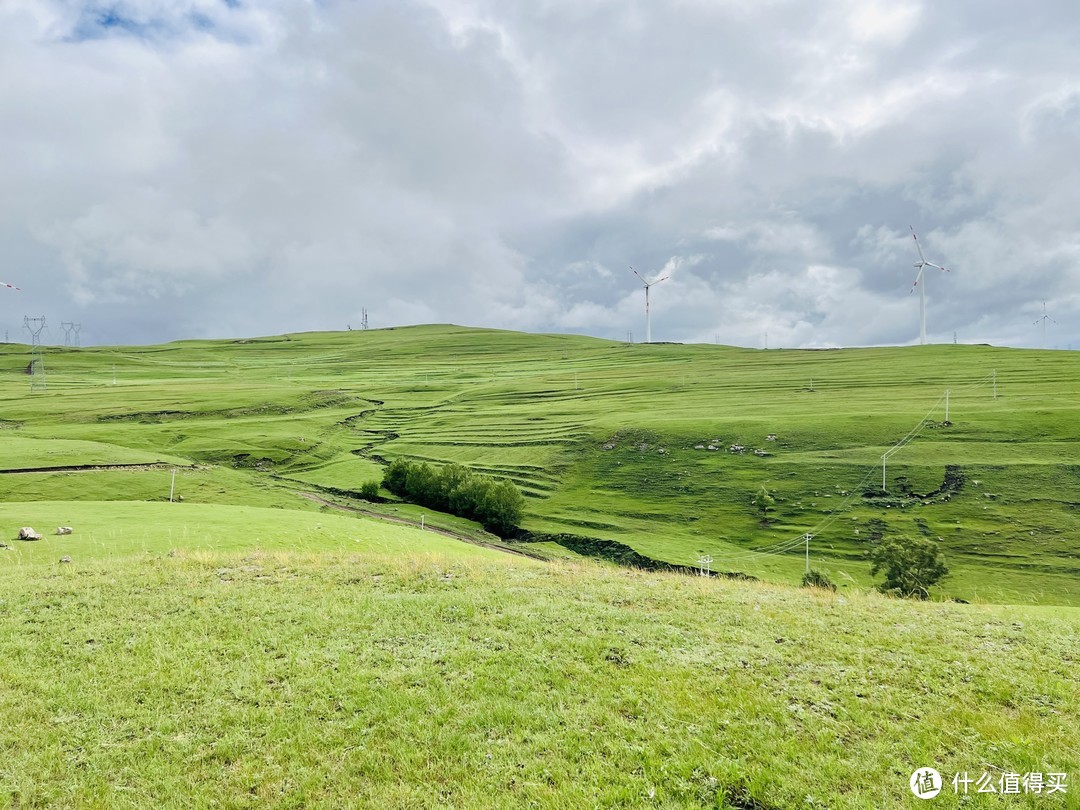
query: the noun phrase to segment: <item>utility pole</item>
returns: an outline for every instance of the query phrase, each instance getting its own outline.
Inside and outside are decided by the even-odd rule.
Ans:
[[[806,533],[804,537],[806,545],[806,560],[805,573],[808,574],[810,570],[809,565],[809,543],[813,536],[811,533]]]
[[[949,404],[950,390],[946,388],[945,397],[945,423],[949,423]]]

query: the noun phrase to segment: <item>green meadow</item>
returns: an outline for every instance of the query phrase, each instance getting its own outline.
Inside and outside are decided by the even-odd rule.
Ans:
[[[587,338],[430,326],[151,346],[46,350],[47,391],[29,393],[28,346],[0,344],[0,718],[0,807],[551,807],[883,808],[925,806],[907,787],[913,770],[934,766],[947,780],[938,807],[1080,807],[1080,618],[1078,516],[1079,367],[1072,353],[947,346],[831,351],[754,351],[715,346],[627,345]],[[466,520],[382,497],[366,502],[358,490],[397,457],[462,465],[515,482],[528,497],[521,535],[499,539]],[[938,541],[952,572],[923,604],[883,597],[872,591],[866,549],[881,535],[928,536]],[[960,772],[1001,782],[1009,775],[1067,773],[1067,790],[1008,796],[957,792],[949,780]],[[657,561],[691,566],[711,555],[711,568],[760,581],[648,571],[587,559],[607,540]],[[838,582],[837,593],[797,589],[809,550],[810,564]],[[13,539],[22,525],[45,535],[33,543]],[[764,487],[774,501],[763,513],[753,498]]]
[[[844,588],[863,589],[872,585],[865,556],[871,538],[881,533],[930,537],[942,546],[951,572],[936,596],[976,602],[1080,605],[1077,441],[1080,436],[1080,366],[1074,353],[957,345],[815,351],[749,350],[707,345],[630,345],[582,337],[428,326],[137,347],[46,350],[48,391],[29,395],[27,346],[0,346],[0,496],[7,500],[167,500],[172,466],[185,502],[309,508],[295,493],[312,492],[350,505],[363,482],[381,478],[384,463],[400,456],[437,463],[454,462],[515,482],[529,498],[523,526],[540,552],[572,556],[558,535],[615,541],[655,560],[691,566],[709,555],[712,569],[797,584],[807,558]],[[763,515],[752,500],[765,487],[775,504]],[[909,439],[889,457],[882,491],[882,455]],[[47,470],[79,466],[131,465],[127,468]]]
[[[1007,806],[1075,808],[1080,694],[1077,685],[1076,609],[904,602],[861,591],[840,595],[772,585],[639,571],[585,561],[542,562],[365,517],[224,505],[70,501],[3,504],[0,521],[72,522],[76,533],[20,544],[0,555],[0,807],[574,807],[881,808],[915,806],[907,784],[913,770],[930,765],[946,775],[1071,774],[1066,793],[1013,795]],[[949,784],[935,807],[1000,807],[1002,797],[957,795]]]

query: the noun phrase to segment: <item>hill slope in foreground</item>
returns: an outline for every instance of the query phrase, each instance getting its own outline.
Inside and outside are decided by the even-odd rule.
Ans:
[[[364,518],[218,505],[58,502],[1,505],[0,521],[68,519],[78,533],[20,545],[0,556],[0,806],[454,807],[576,807],[891,808],[917,805],[908,782],[916,768],[935,767],[947,780],[936,807],[1076,807],[1079,760],[1080,692],[1077,688],[1077,609],[909,602],[858,592],[843,596],[770,585],[624,569],[587,561],[542,562]],[[1008,787],[1009,774],[1067,774],[1065,792],[961,796],[951,784],[954,773]]]
[[[359,504],[352,497],[394,457],[463,464],[514,481],[529,496],[524,525],[534,553],[563,555],[604,551],[595,540],[663,562],[690,565],[709,555],[714,570],[744,573],[770,581],[796,583],[804,570],[808,533],[810,561],[847,589],[870,586],[866,551],[880,536],[926,536],[940,542],[952,572],[935,595],[980,602],[1080,605],[1080,560],[1077,443],[1080,438],[1080,363],[1074,353],[954,345],[828,351],[744,350],[718,346],[628,345],[588,338],[433,326],[139,347],[47,350],[48,390],[28,394],[28,346],[0,346],[0,498],[7,500],[165,500],[173,482],[187,501],[316,509],[297,492],[418,519],[421,511],[404,506]],[[429,514],[427,520],[475,534],[477,526]],[[773,500],[764,512],[754,496],[764,490]],[[883,476],[881,455],[892,451]]]

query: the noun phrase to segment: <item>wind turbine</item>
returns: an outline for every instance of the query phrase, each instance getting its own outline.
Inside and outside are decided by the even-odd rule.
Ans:
[[[1041,348],[1045,349],[1046,345],[1046,321],[1048,320],[1056,324],[1058,323],[1046,313],[1046,302],[1044,299],[1043,304],[1043,315],[1033,323],[1037,326],[1041,321],[1043,329],[1042,342]]]
[[[644,285],[645,291],[646,331],[646,343],[651,343],[651,321],[649,295],[650,287],[656,285],[669,277],[667,276],[659,277],[650,282],[648,281],[631,266],[630,268],[635,275],[641,280]]]
[[[949,272],[945,267],[929,262],[925,258],[913,227],[909,225],[920,259],[914,265],[919,271],[909,294],[918,287],[920,304],[920,343],[925,345],[926,341],[925,298],[925,290],[924,271],[927,266],[936,268],[944,272]],[[918,285],[923,282],[922,286]]]

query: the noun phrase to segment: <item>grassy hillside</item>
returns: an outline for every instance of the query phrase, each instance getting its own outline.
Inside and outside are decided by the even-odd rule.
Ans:
[[[939,538],[953,572],[939,592],[972,601],[1080,604],[1076,443],[1080,435],[1080,366],[1074,354],[957,345],[833,351],[756,351],[714,346],[626,345],[586,338],[434,326],[143,347],[47,350],[48,392],[28,395],[27,346],[0,346],[0,436],[7,470],[112,463],[132,468],[0,474],[0,498],[7,500],[161,500],[168,496],[169,472],[148,462],[187,463],[177,478],[187,501],[304,508],[295,490],[352,491],[381,473],[381,463],[396,456],[460,463],[516,481],[530,497],[524,527],[538,534],[569,534],[616,540],[649,557],[685,565],[711,554],[714,567],[783,582],[796,582],[805,565],[801,534],[812,532],[811,561],[849,589],[870,584],[864,552],[877,531]],[[881,455],[921,424],[921,431],[889,460],[886,493],[881,493]],[[762,486],[774,495],[776,509],[763,516],[750,501]],[[949,389],[949,425],[945,425],[945,389]]]
[[[306,807],[582,807],[884,808],[916,806],[907,779],[918,767],[933,766],[943,773],[1070,773],[1067,794],[1015,796],[1008,806],[1075,808],[1080,758],[1076,609],[908,603],[860,593],[841,596],[765,585],[617,569],[592,563],[543,563],[452,541],[427,532],[344,516],[215,505],[71,502],[0,505],[0,524],[28,518],[44,527],[70,521],[77,531],[0,553],[0,806],[141,808],[149,806]],[[934,807],[999,807],[991,796],[956,797],[949,785]]]

